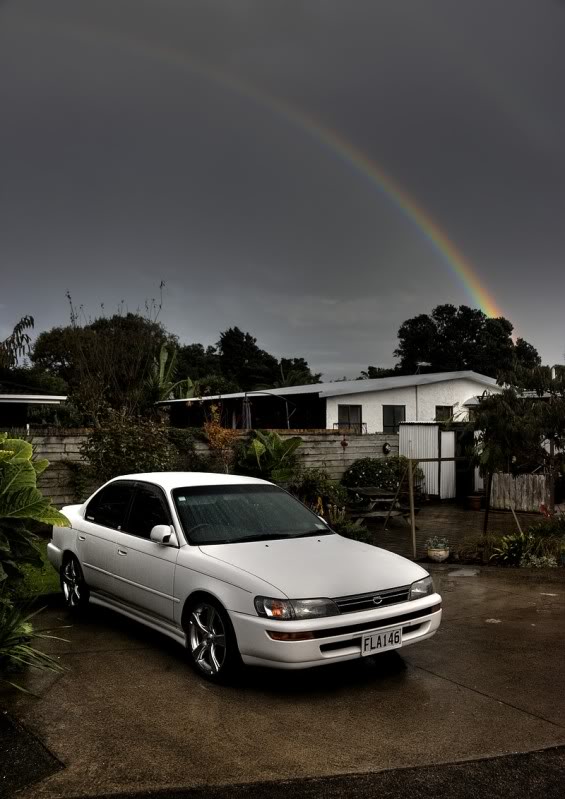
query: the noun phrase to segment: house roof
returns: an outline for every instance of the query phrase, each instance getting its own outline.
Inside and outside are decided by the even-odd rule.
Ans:
[[[226,399],[235,399],[247,397],[275,396],[288,397],[295,395],[317,394],[320,398],[361,393],[376,392],[415,386],[419,386],[464,379],[470,380],[486,387],[497,387],[497,380],[472,371],[462,371],[435,373],[379,378],[375,379],[328,382],[308,385],[253,391],[232,393],[198,398],[207,401]],[[162,401],[156,404],[163,405],[171,405],[177,403],[187,403],[186,399]]]

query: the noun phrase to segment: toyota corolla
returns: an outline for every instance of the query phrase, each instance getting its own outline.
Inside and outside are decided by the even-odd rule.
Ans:
[[[91,603],[109,608],[172,637],[187,648],[192,665],[203,676],[217,682],[231,675],[242,663],[289,669],[301,669],[374,655],[414,644],[435,634],[441,619],[441,597],[435,592],[430,575],[418,565],[393,553],[337,535],[325,522],[280,487],[258,479],[216,474],[178,472],[129,475],[107,482],[86,503],[63,508],[71,527],[55,527],[48,548],[49,560],[59,572],[66,606],[74,612]]]

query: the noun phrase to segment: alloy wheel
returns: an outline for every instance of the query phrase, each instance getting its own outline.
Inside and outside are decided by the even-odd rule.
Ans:
[[[226,659],[227,650],[226,631],[224,623],[219,612],[213,605],[203,602],[195,606],[190,614],[189,623],[189,638],[191,654],[197,668],[207,676],[214,676],[220,673]]]
[[[74,558],[70,558],[62,569],[61,581],[65,602],[69,608],[73,609],[81,605],[83,601],[83,583],[82,576]]]

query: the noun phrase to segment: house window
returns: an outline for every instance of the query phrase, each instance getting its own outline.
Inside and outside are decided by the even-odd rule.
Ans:
[[[442,422],[446,422],[451,420],[453,416],[453,406],[439,405],[435,407],[435,421]]]
[[[400,423],[405,421],[405,417],[406,405],[383,405],[383,433],[398,433]]]
[[[362,432],[362,405],[338,405],[338,428],[340,432],[358,433]]]

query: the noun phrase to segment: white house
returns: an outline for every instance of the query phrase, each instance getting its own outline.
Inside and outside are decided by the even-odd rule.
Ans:
[[[451,419],[455,421],[464,421],[468,420],[469,406],[476,404],[477,398],[485,393],[496,393],[502,390],[495,380],[471,371],[439,373],[392,377],[362,381],[351,381],[323,385],[327,387],[320,396],[326,396],[326,426],[331,429],[346,424],[348,420],[366,425],[366,432],[398,432],[398,424],[405,421],[418,422],[445,421]]]
[[[366,380],[339,381],[258,391],[240,392],[221,396],[205,397],[187,407],[187,400],[170,400],[158,404],[170,406],[172,423],[199,424],[198,417],[206,403],[221,402],[224,422],[238,428],[252,428],[274,429],[278,428],[342,430],[351,433],[396,433],[402,421],[444,421],[450,419],[466,421],[470,407],[477,404],[477,398],[485,393],[496,393],[502,390],[494,379],[471,371],[454,372],[398,376]]]

